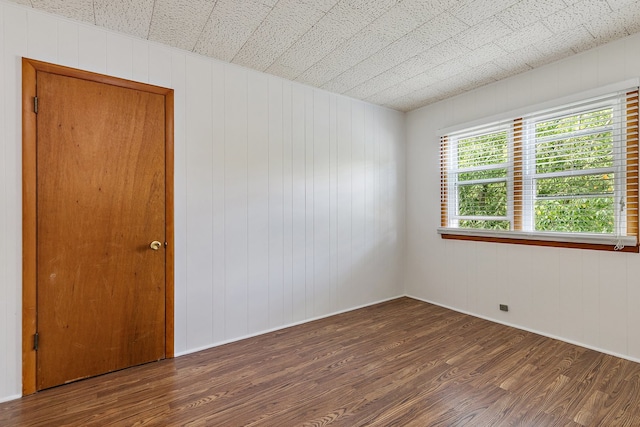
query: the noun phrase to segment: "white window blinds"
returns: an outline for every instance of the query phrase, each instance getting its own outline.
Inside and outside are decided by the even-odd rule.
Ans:
[[[638,232],[638,89],[630,89],[525,115],[469,128],[441,136],[441,227],[445,230],[467,231],[471,234],[483,230],[490,230],[501,235],[508,232],[533,236],[590,235],[594,240],[605,239],[619,245],[636,243]]]

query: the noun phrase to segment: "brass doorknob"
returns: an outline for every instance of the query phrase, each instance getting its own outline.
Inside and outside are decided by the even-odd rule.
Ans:
[[[162,245],[161,242],[157,241],[153,241],[152,243],[151,241],[150,248],[153,250],[159,250]]]

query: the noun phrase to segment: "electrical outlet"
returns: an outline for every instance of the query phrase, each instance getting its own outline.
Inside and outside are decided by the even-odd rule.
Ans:
[[[499,307],[500,310],[503,311],[508,312],[508,305],[504,304],[500,304]]]

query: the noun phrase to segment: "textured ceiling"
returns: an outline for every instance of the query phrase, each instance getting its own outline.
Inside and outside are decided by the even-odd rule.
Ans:
[[[457,94],[640,31],[640,0],[12,0],[17,3],[233,63],[403,111],[407,111]]]

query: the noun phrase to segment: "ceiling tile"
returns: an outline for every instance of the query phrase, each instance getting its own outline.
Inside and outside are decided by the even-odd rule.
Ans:
[[[430,58],[424,54],[423,54],[412,57],[400,64],[387,71],[399,76],[403,76],[405,80],[412,78],[420,74],[425,72],[425,69],[430,71],[432,66],[427,66],[424,64],[430,63]]]
[[[113,0],[9,0],[60,15],[238,64],[286,78],[406,111],[531,69],[602,44],[640,31],[640,0]]]
[[[339,0],[299,0],[299,2],[304,3],[312,3],[317,9],[322,11],[326,13],[330,10],[337,4]],[[277,0],[270,0],[276,3],[279,1]]]
[[[460,33],[457,37],[458,41],[470,49],[476,49],[499,38],[506,36],[513,31],[505,24],[496,18],[492,17]]]
[[[367,15],[373,20],[380,16],[392,7],[396,5],[400,0],[342,0],[341,4],[345,5],[365,15]]]
[[[618,13],[625,18],[625,27],[628,33],[632,34],[640,32],[640,4],[634,4],[620,9],[617,13]]]
[[[364,99],[377,93],[383,89],[388,88],[401,82],[405,78],[402,76],[397,74],[390,70],[389,70],[374,77],[346,92],[345,94],[349,96],[355,97],[360,99]]]
[[[278,64],[274,64],[269,67],[269,73],[282,77],[289,80],[294,80],[299,73],[297,69],[289,67],[284,65]]]
[[[419,43],[411,39],[405,41],[404,38],[395,42],[346,71],[322,86],[324,89],[337,91],[343,93],[388,70],[403,62],[408,58],[415,56],[424,51],[424,47]]]
[[[152,16],[154,0],[122,0],[115,2],[111,0],[94,0],[95,19],[96,25],[142,38],[148,38]]]
[[[259,70],[265,70],[288,49],[317,22],[324,16],[324,12],[311,3],[306,3],[295,0],[280,0],[245,42],[238,53],[233,58],[233,62]],[[265,44],[265,40],[270,41]],[[247,29],[252,28],[248,25]]]
[[[605,43],[625,36],[629,34],[627,27],[630,23],[638,23],[638,18],[640,18],[640,9],[639,12],[635,17],[631,14],[617,12],[613,14],[594,18],[583,25],[595,39],[600,43]]]
[[[447,97],[455,96],[466,91],[462,88],[471,83],[462,78],[463,74],[461,73],[459,74],[453,75],[445,79],[438,82],[438,89]]]
[[[483,46],[468,53],[460,58],[461,61],[465,63],[469,67],[477,67],[486,63],[493,61],[493,60],[503,56],[506,53],[504,49],[494,43],[490,43]]]
[[[540,52],[545,52],[545,56],[541,62],[536,62],[531,64],[534,68],[560,59],[570,55],[574,53],[582,51],[595,46],[595,38],[588,32],[584,26],[580,26],[579,28],[563,32],[541,41],[534,43],[534,45]]]
[[[404,7],[404,3],[401,3],[389,9],[374,20],[365,30],[372,34],[377,34],[383,36],[391,42],[396,40],[417,28],[425,22]]]
[[[319,61],[374,20],[371,14],[354,8],[341,1],[334,7],[306,33],[300,38],[266,70],[271,73],[275,66],[283,65],[297,71],[294,78],[296,78],[315,63]]]
[[[420,22],[422,23],[427,22],[446,10],[456,7],[460,2],[460,0],[431,0],[427,1],[423,0],[403,0],[397,5],[402,9],[408,13]]]
[[[95,24],[95,20],[93,6],[93,0],[67,0],[63,1],[55,0],[31,0],[31,4],[34,8],[41,9],[48,12],[64,16],[73,19],[90,23]]]
[[[514,30],[532,24],[541,19],[565,9],[567,5],[561,0],[523,0],[497,14],[496,17]]]
[[[508,52],[516,51],[524,48],[538,41],[546,39],[552,36],[553,34],[542,22],[537,22],[533,24],[516,31],[509,35],[496,40],[495,43]]]
[[[297,79],[301,81],[313,81],[324,84],[349,68],[361,62],[387,48],[399,39],[422,24],[421,20],[406,7],[406,2],[402,2],[388,10],[360,32],[315,64]],[[326,72],[330,69],[334,72]]]
[[[637,5],[632,5],[626,8],[629,12],[625,12],[626,18],[626,22],[625,27],[628,33],[632,34],[636,33],[640,31],[640,8],[637,7]],[[619,10],[622,12],[626,9],[624,8]]]
[[[405,36],[379,51],[357,65],[361,70],[370,69],[378,70],[378,73],[394,67],[407,59],[417,55],[426,51],[427,49],[423,44],[408,36]]]
[[[206,13],[206,22],[203,27],[198,24],[193,26],[203,29],[198,34],[197,40],[193,49],[197,53],[218,58],[227,61],[231,61],[256,29],[272,9],[258,0],[218,0],[210,14]]]
[[[501,73],[503,70],[495,64],[491,62],[487,62],[475,67],[466,69],[466,70],[456,76],[468,82],[466,86],[468,90],[487,84],[496,80],[495,76]]]
[[[383,98],[380,103],[385,106],[403,111],[409,111],[413,109],[418,108],[441,99],[446,95],[436,87],[433,86],[429,87],[425,87],[417,91],[414,91],[404,95],[385,101]]]
[[[390,45],[408,32],[416,28],[421,23],[398,5],[386,12],[361,31],[332,51],[301,74],[296,80],[316,85],[322,86],[348,69]]]
[[[543,20],[544,24],[555,33],[561,33],[578,26],[589,21],[594,17],[602,17],[612,12],[612,11],[606,0],[581,0],[571,6],[551,15]]]
[[[467,54],[472,51],[457,40],[453,38],[450,38],[437,45],[432,47],[420,55],[427,58],[426,67],[433,67]]]
[[[532,68],[530,64],[538,61],[546,55],[533,46],[527,46],[526,48],[507,53],[494,59],[493,62],[508,73],[516,73],[528,71]]]
[[[462,0],[455,6],[450,9],[450,12],[463,22],[470,26],[475,25],[488,18],[506,9],[521,0],[493,0],[489,1],[483,0]]]
[[[211,0],[155,0],[153,16],[148,39],[172,46],[191,51],[202,32],[203,27],[213,8],[215,1]]]
[[[401,82],[366,98],[367,101],[376,103],[383,104],[390,101],[407,95],[413,92],[414,88],[409,84],[405,82]]]
[[[637,7],[637,0],[607,0],[607,1],[610,6],[612,10],[617,10],[622,8],[625,7],[636,4],[636,9]]]
[[[409,88],[413,92],[421,90],[422,88],[434,86],[442,79],[436,76],[432,69],[427,71],[420,73],[409,79],[404,81],[403,84]]]
[[[427,48],[438,44],[456,35],[469,28],[469,26],[448,12],[445,12],[438,15],[434,18],[410,33],[410,36],[424,44]]]

